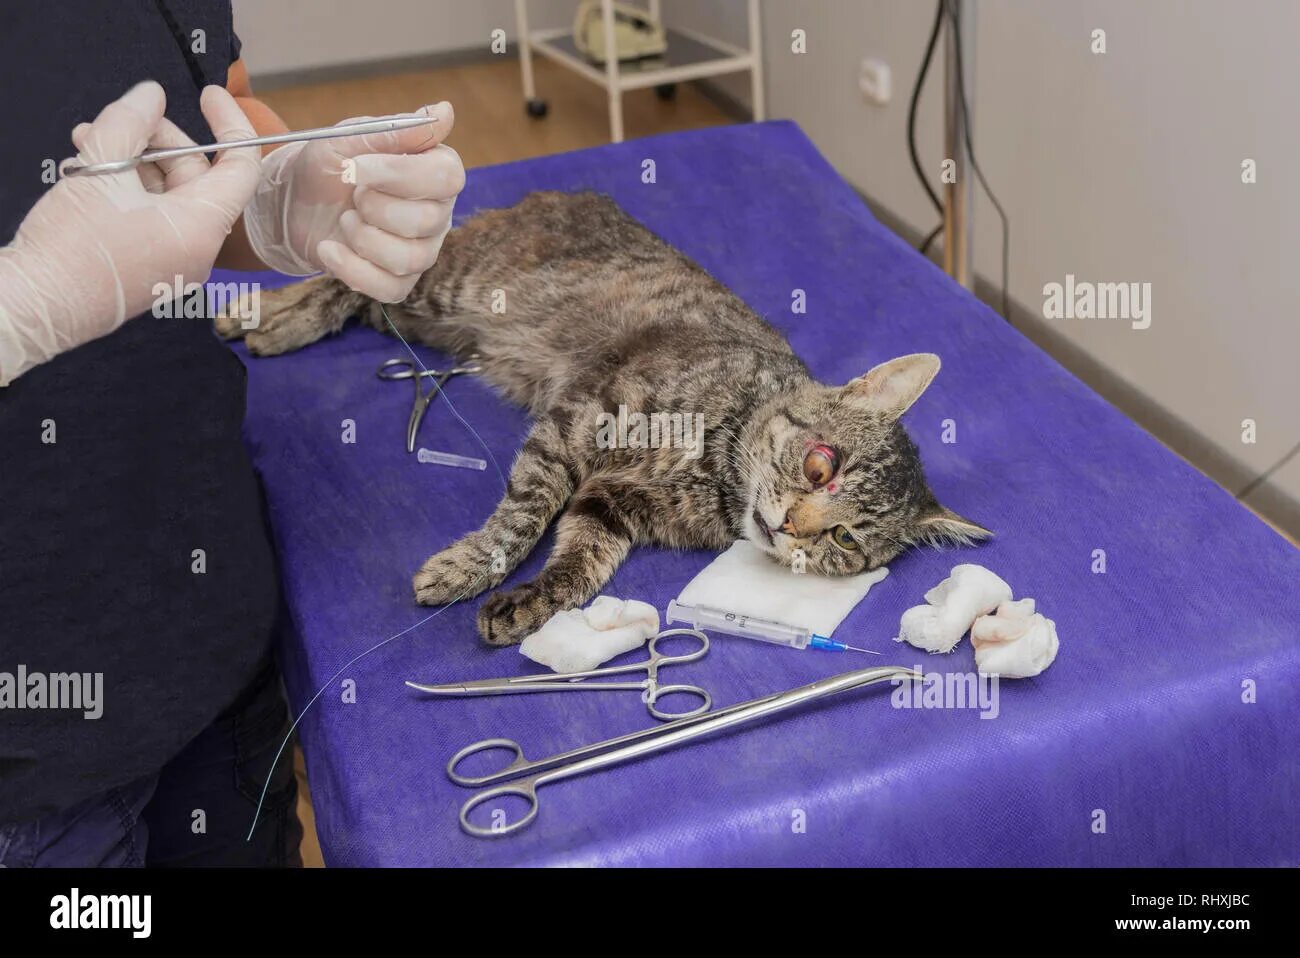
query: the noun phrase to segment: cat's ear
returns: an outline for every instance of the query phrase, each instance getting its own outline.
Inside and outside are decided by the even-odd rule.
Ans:
[[[940,357],[931,353],[920,353],[899,357],[876,366],[865,374],[851,381],[843,387],[843,393],[851,399],[867,404],[890,419],[898,419],[917,400],[940,370]]]
[[[971,545],[979,541],[993,537],[993,532],[930,499],[923,508],[916,522],[915,539],[934,545],[954,544],[959,545]]]

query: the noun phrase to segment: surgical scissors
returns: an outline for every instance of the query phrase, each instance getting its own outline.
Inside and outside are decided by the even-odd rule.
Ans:
[[[441,391],[447,381],[457,375],[479,373],[483,368],[476,355],[472,355],[467,363],[445,370],[417,369],[414,359],[396,358],[385,361],[376,372],[378,378],[389,381],[412,379],[414,384],[415,396],[408,424],[406,440],[408,453],[413,453],[419,428],[430,403]],[[425,376],[433,380],[433,388],[426,393],[422,389],[420,383]]]
[[[712,703],[710,694],[701,687],[692,685],[660,685],[657,673],[662,666],[697,661],[709,651],[709,638],[695,629],[671,629],[659,633],[649,642],[649,657],[639,662],[581,672],[527,675],[438,685],[427,685],[406,681],[407,686],[432,694],[447,696],[473,696],[555,691],[639,690],[650,714],[661,722],[698,716],[708,711]],[[680,712],[665,712],[656,707],[658,699],[669,694],[685,694],[700,699],[700,704],[691,710]],[[678,636],[691,636],[699,641],[700,647],[692,652],[668,656],[657,649],[659,641]],[[640,671],[648,673],[645,680],[632,682],[586,682],[591,679]]]
[[[250,138],[238,140],[149,151],[128,159],[83,165],[72,161],[76,158],[65,159],[60,165],[60,175],[70,177],[109,174],[131,170],[143,163],[153,163],[199,153],[209,153],[228,149],[277,144],[306,140],[323,139],[394,131],[437,122],[438,117],[422,116],[392,117]]]
[[[823,697],[885,681],[919,679],[921,674],[903,667],[877,667],[847,672],[793,689],[757,698],[711,713],[687,716],[668,723],[578,748],[537,761],[526,761],[521,747],[513,740],[498,738],[479,741],[457,752],[448,763],[447,772],[454,783],[469,787],[509,779],[514,779],[475,794],[461,806],[459,818],[462,829],[474,837],[502,837],[524,828],[536,818],[539,808],[537,791],[542,785],[609,767],[672,748],[720,730],[745,724]],[[474,807],[503,796],[516,796],[528,802],[530,810],[515,822],[485,827],[473,824],[469,817]],[[469,777],[458,774],[455,767],[468,756],[483,751],[502,748],[512,750],[516,757],[503,769],[487,776]]]

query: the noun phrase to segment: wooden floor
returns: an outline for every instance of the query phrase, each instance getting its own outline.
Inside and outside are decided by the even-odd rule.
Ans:
[[[609,142],[607,101],[603,90],[548,61],[534,59],[538,93],[550,104],[548,116],[537,120],[525,114],[517,59],[502,57],[492,61],[442,69],[278,89],[258,94],[293,129],[330,125],[347,118],[413,111],[422,105],[448,100],[455,108],[456,124],[447,142],[459,152],[466,169],[594,146]],[[624,95],[625,134],[628,139],[676,130],[715,126],[732,120],[690,85],[681,85],[674,100],[663,101],[650,89]],[[296,747],[294,757],[299,787],[298,814],[305,830],[301,849],[304,866],[323,866],[303,757]]]
[[[455,107],[455,127],[447,142],[458,151],[467,169],[599,145],[609,141],[607,101],[604,90],[549,61],[534,59],[538,94],[550,104],[548,116],[538,120],[525,115],[518,63],[514,58],[500,57],[491,61],[441,69],[272,90],[257,95],[295,129],[333,124],[345,118],[414,111],[423,105],[447,100]],[[715,126],[732,120],[691,85],[679,85],[675,99],[664,102],[651,90],[630,91],[623,96],[625,133],[627,139],[675,130]]]
[[[315,820],[306,773],[304,758],[300,748],[295,743],[294,752],[294,765],[298,788],[297,812],[303,828],[303,838],[300,847],[304,867],[324,867],[323,860],[315,828]]]

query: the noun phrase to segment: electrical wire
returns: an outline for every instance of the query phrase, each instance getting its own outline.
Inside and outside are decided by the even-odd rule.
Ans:
[[[944,11],[944,0],[938,0],[934,20],[918,75],[914,84],[909,105],[907,125],[907,136],[910,159],[915,173],[936,211],[942,215],[943,209],[941,201],[925,175],[923,168],[920,162],[916,142],[916,121],[920,95],[930,68],[941,27]],[[940,225],[926,240],[920,249],[925,254],[933,238],[942,230]]]
[[[924,255],[928,255],[929,248],[935,238],[943,232],[943,224],[940,224],[926,236],[919,248],[920,252]]]
[[[1253,492],[1296,456],[1300,451],[1300,443],[1298,443],[1277,462],[1271,467],[1251,481],[1239,492],[1235,494],[1235,498],[1239,500],[1243,499]]]
[[[968,158],[980,184],[1000,217],[1002,230],[1002,257],[1001,302],[1003,318],[1009,321],[1009,220],[1000,202],[990,187],[976,159],[971,138],[971,123],[965,87],[965,74],[962,59],[962,40],[959,21],[955,5],[946,0],[940,0],[941,6],[947,10],[954,36],[954,40],[959,104],[962,113],[964,138]]]
[[[990,187],[976,159],[971,138],[971,122],[965,87],[965,78],[961,52],[962,46],[959,20],[955,7],[946,0],[937,0],[935,15],[919,71],[910,98],[907,125],[907,138],[910,161],[918,179],[935,209],[942,215],[943,205],[927,178],[919,158],[915,132],[920,95],[929,71],[944,17],[949,18],[954,37],[959,99],[966,151],[979,183],[998,213],[1002,231],[1001,291],[1000,298],[1002,316],[1009,321],[1009,220],[1000,202]],[[923,255],[928,255],[930,247],[944,228],[942,223],[926,236],[918,248]]]

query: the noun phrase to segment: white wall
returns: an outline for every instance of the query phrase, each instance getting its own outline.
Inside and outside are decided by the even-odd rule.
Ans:
[[[1286,262],[1300,251],[1300,184],[1287,164],[1300,154],[1299,83],[1300,3],[1281,0],[974,0],[975,144],[981,165],[1012,219],[1011,282],[1013,298],[1041,316],[1044,284],[1073,275],[1095,281],[1150,281],[1154,320],[1146,331],[1115,321],[1055,320],[1051,324],[1083,351],[1140,393],[1183,420],[1246,475],[1273,465],[1300,437],[1300,264]],[[936,4],[922,0],[765,0],[763,7],[769,114],[796,119],[846,178],[921,233],[938,222],[910,167],[905,146],[907,104]],[[744,42],[744,0],[681,4],[665,0],[666,18]],[[918,123],[922,159],[937,178],[941,152],[942,59],[931,70]],[[867,103],[857,89],[858,62],[867,54],[885,58],[894,69],[894,100],[884,108]],[[982,197],[977,204],[976,268],[995,282],[1000,272],[1000,239],[995,212]],[[1300,503],[1300,461],[1277,475],[1274,485]],[[1248,156],[1259,163],[1259,183],[1242,185],[1239,163]],[[808,54],[792,55],[789,36],[796,27],[808,31]],[[1107,54],[1090,53],[1090,33],[1095,27],[1107,30]],[[1241,443],[1241,422],[1248,417],[1258,421],[1258,444]],[[747,84],[733,79],[726,91],[747,103]]]
[[[465,50],[480,46],[486,50],[492,29],[502,28],[513,38],[515,19],[513,0],[298,0],[233,0],[236,28],[244,47],[243,55],[253,75],[294,71],[317,67]],[[558,26],[571,22],[575,4],[561,0],[529,0],[530,28]]]

